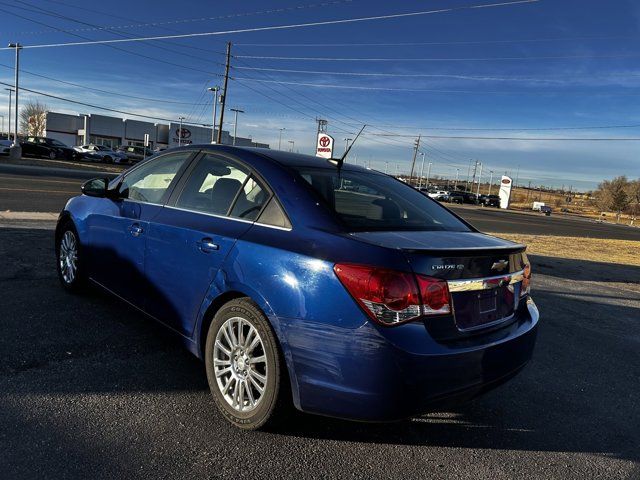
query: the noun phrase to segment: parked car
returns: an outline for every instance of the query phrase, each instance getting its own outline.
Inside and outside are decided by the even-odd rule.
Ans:
[[[497,195],[480,195],[478,202],[480,205],[488,207],[500,207],[500,197]]]
[[[131,162],[138,162],[148,157],[152,156],[155,152],[146,147],[134,146],[123,146],[118,147],[118,151],[124,154],[128,157]]]
[[[129,162],[128,157],[124,154],[102,145],[88,144],[74,147],[76,151],[80,152],[84,157],[92,160],[103,161],[107,163],[118,163],[120,164]]]
[[[429,197],[439,201],[447,201],[448,199],[449,192],[442,190],[436,190],[434,191],[430,191],[428,194]]]
[[[28,136],[20,141],[23,156],[31,156],[52,159],[56,159],[77,160],[81,157],[74,149],[55,139],[37,136]]]
[[[550,216],[552,212],[552,208],[548,206],[544,205],[540,207],[540,212],[545,214],[546,216]]]
[[[461,192],[464,200],[463,199],[464,203],[471,204],[478,204],[478,198],[476,194],[475,193],[464,191],[466,192]]]
[[[376,421],[398,419],[450,406],[494,388],[519,372],[533,355],[539,313],[530,295],[531,268],[523,245],[483,234],[433,200],[388,175],[351,164],[337,165],[316,157],[265,149],[254,149],[208,144],[170,149],[111,179],[97,178],[84,183],[81,195],[71,199],[60,214],[55,233],[56,268],[63,289],[78,293],[90,281],[119,296],[174,332],[191,352],[204,361],[214,403],[226,419],[241,429],[254,429],[284,416],[293,406],[305,412],[357,420]],[[362,187],[354,191],[342,189],[345,182]]]
[[[459,204],[463,204],[464,202],[464,196],[462,192],[456,191],[450,191],[448,197],[448,202],[453,203]]]
[[[9,155],[10,151],[10,147],[14,144],[11,140],[0,140],[0,155]]]

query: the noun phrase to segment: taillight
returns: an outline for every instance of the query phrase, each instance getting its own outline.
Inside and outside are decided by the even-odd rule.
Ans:
[[[413,320],[425,315],[438,315],[451,313],[449,289],[446,281],[429,277],[363,265],[341,264],[336,264],[334,270],[339,279],[346,289],[372,319],[384,325],[393,325]]]
[[[526,264],[523,271],[523,278],[521,290],[521,296],[529,295],[530,291],[531,277],[531,268],[530,264]]]

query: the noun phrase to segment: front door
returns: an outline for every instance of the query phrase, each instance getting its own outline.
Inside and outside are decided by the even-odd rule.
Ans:
[[[120,194],[118,200],[102,199],[103,205],[92,213],[87,220],[89,244],[89,257],[91,277],[105,287],[136,306],[143,308],[147,282],[144,276],[144,259],[149,223],[160,212],[178,177],[178,173],[185,165],[192,152],[182,151],[164,155],[127,173],[118,187]]]

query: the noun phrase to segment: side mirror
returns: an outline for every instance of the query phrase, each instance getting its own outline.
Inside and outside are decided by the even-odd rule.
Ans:
[[[95,178],[90,180],[89,180],[82,185],[81,190],[84,195],[95,197],[108,197],[109,178]]]

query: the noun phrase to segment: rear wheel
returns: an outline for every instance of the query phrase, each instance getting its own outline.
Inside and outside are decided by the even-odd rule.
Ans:
[[[48,158],[52,160],[54,160],[58,157],[57,156],[55,151],[50,151],[48,154]]]
[[[285,365],[281,358],[276,338],[267,319],[250,299],[242,298],[230,301],[217,312],[208,331],[205,352],[205,359],[208,381],[213,397],[218,408],[227,420],[241,429],[250,430],[258,429],[267,423],[271,423],[290,409],[291,399]]]
[[[84,260],[77,232],[72,222],[68,219],[61,227],[56,238],[56,261],[58,277],[62,285],[67,291],[74,292],[79,292],[85,287],[87,282],[84,269]]]

